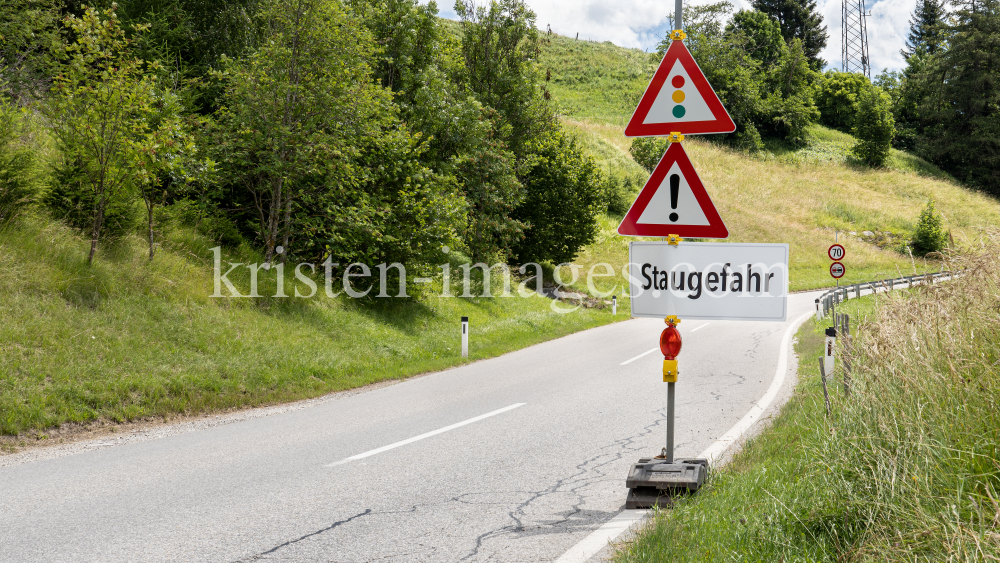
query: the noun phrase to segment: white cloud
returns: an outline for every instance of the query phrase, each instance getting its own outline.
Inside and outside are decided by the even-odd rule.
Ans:
[[[527,4],[536,12],[538,28],[544,30],[549,24],[556,33],[572,37],[579,33],[580,38],[612,42],[620,46],[652,50],[667,32],[667,16],[673,11],[673,2],[658,0],[527,0]],[[899,50],[904,47],[910,15],[917,0],[880,0],[867,6],[872,15],[868,19],[869,52],[875,75],[883,69],[897,70],[905,66]],[[822,54],[832,68],[841,68],[841,12],[842,0],[819,0],[818,7],[822,14],[829,33],[828,45]],[[455,18],[451,0],[440,0],[438,4],[442,17]],[[750,9],[749,1],[731,0],[737,9]],[[713,0],[694,0],[694,4],[708,4]]]

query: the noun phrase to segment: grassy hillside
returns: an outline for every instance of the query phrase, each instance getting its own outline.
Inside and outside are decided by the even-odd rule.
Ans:
[[[213,299],[213,244],[180,224],[166,233],[167,241],[151,264],[144,241],[134,236],[114,247],[107,245],[91,268],[85,264],[89,242],[65,226],[31,217],[15,228],[0,232],[0,397],[0,434],[16,434],[66,423],[101,419],[121,421],[258,405],[310,397],[388,379],[401,378],[499,354],[615,320],[609,309],[582,308],[568,315],[553,312],[551,299],[538,297],[480,298],[442,298],[440,281],[422,293],[410,283],[411,300],[326,298],[319,280],[319,294],[311,299]],[[460,356],[460,319],[470,317],[470,359]],[[253,250],[242,247],[225,258],[235,262],[263,262]],[[260,295],[275,295],[274,276],[261,271]],[[244,272],[229,277],[246,294],[249,276]],[[294,294],[294,278],[287,272],[286,293]],[[462,293],[459,276],[454,276],[452,295]]]
[[[957,246],[966,248],[979,239],[982,228],[1000,223],[1000,205],[996,200],[962,187],[932,165],[907,153],[894,151],[889,168],[871,171],[848,155],[854,140],[852,136],[817,125],[810,127],[808,143],[802,148],[771,141],[765,153],[751,157],[711,143],[703,137],[689,137],[684,146],[730,231],[730,242],[785,242],[791,245],[791,286],[794,291],[831,285],[825,248],[834,242],[836,230],[847,252],[847,283],[940,267],[937,263],[914,260],[899,248],[907,242],[927,199],[934,199]],[[552,73],[548,85],[569,129],[577,133],[580,143],[610,174],[638,190],[649,176],[627,153],[632,141],[622,135],[623,129],[656,68],[650,53],[553,35],[545,37],[541,65]],[[620,265],[627,261],[627,241],[613,233],[621,217],[605,217],[600,238],[577,259],[584,264],[609,261]]]

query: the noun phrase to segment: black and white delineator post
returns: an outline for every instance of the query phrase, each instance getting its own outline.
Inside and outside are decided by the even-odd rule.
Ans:
[[[466,315],[461,318],[462,338],[461,342],[462,350],[462,357],[467,359],[468,355],[468,348],[469,326],[469,319]]]
[[[832,377],[835,367],[835,355],[837,335],[837,327],[829,327],[825,329],[824,366],[827,375]]]
[[[656,506],[669,506],[672,497],[663,494],[682,489],[694,492],[703,484],[707,471],[708,462],[704,459],[692,459],[674,460],[675,385],[679,374],[677,359],[682,343],[681,335],[675,326],[681,322],[674,316],[668,316],[665,320],[668,326],[661,334],[660,347],[665,359],[663,365],[663,381],[668,383],[668,392],[666,444],[661,455],[654,458],[644,458],[632,466],[626,484],[629,491],[626,501],[626,509],[645,508]]]
[[[617,315],[617,297],[616,295],[612,297],[613,316]]]

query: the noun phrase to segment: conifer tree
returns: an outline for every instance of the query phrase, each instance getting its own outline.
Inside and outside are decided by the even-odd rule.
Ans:
[[[957,0],[955,4],[954,24],[949,30],[947,49],[929,59],[926,70],[919,76],[920,85],[927,93],[917,109],[924,128],[921,146],[923,155],[963,181],[995,195],[1000,195],[1000,0]]]
[[[819,70],[826,65],[826,61],[819,58],[819,54],[827,44],[828,37],[827,28],[823,23],[823,18],[817,7],[817,0],[753,0],[752,4],[755,9],[766,14],[777,21],[780,25],[783,38],[788,43],[797,38],[802,41],[803,49],[810,62],[810,66],[815,70]]]
[[[910,30],[905,47],[899,51],[906,60],[918,52],[929,54],[934,54],[938,51],[944,36],[945,0],[919,0],[910,19]]]

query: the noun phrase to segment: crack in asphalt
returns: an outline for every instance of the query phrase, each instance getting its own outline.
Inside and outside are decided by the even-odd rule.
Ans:
[[[620,481],[621,477],[610,477],[602,468],[623,459],[626,453],[635,453],[644,446],[634,443],[641,438],[650,434],[658,427],[666,423],[665,408],[654,411],[660,413],[661,417],[638,433],[615,441],[601,448],[602,452],[586,460],[575,466],[576,472],[569,476],[559,479],[552,485],[540,491],[527,492],[532,496],[507,513],[514,523],[484,533],[476,538],[476,545],[460,561],[465,561],[477,556],[487,540],[512,532],[514,533],[535,535],[553,533],[552,529],[570,521],[575,517],[590,513],[606,521],[612,514],[604,511],[584,511],[581,506],[585,500],[580,490],[597,482],[608,480]],[[554,494],[568,494],[577,496],[577,502],[571,505],[571,509],[563,513],[560,519],[534,526],[535,530],[529,532],[525,525],[526,510],[532,503]],[[603,457],[609,458],[598,462]],[[570,489],[562,490],[567,485]]]
[[[346,519],[335,522],[329,526],[302,536],[296,539],[287,541],[268,550],[252,556],[238,560],[236,563],[249,563],[260,560],[266,556],[271,554],[279,550],[307,539],[324,533],[356,519],[373,513],[372,509],[369,508],[360,513],[354,515]]]

